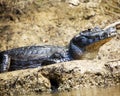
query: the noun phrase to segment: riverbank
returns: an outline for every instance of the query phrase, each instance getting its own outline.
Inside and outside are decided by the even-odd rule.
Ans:
[[[0,94],[3,95],[12,95],[27,94],[33,92],[33,93],[50,92],[54,90],[62,91],[74,89],[82,87],[106,87],[118,85],[120,84],[120,42],[120,36],[119,34],[109,42],[102,46],[99,52],[98,51],[99,54],[96,59],[92,60],[76,60],[68,62],[66,62],[50,65],[43,67],[32,69],[21,70],[17,71],[2,73],[0,75]]]
[[[93,0],[93,2],[81,2],[76,5],[64,1],[71,1],[69,0],[38,0],[35,3],[34,0],[14,0],[1,0],[0,5],[1,3],[0,10],[0,17],[2,18],[0,21],[0,51],[24,46],[33,45],[51,45],[68,46],[70,39],[81,31],[86,29],[96,27],[94,26],[99,26],[103,28],[111,23],[115,22],[120,20],[120,14],[119,3],[115,0],[108,1],[104,0],[99,0],[102,2],[94,2],[97,0]],[[3,96],[9,95],[13,96],[14,95],[16,96],[20,94],[26,94],[35,93],[50,92],[54,90],[62,91],[66,90],[70,90],[75,88],[86,87],[90,88],[91,87],[106,87],[118,85],[120,84],[120,36],[119,34],[109,42],[105,44],[100,48],[96,58],[93,60],[78,60],[50,65],[43,67],[39,68],[22,70],[10,72],[2,73],[0,75],[0,95]],[[6,3],[5,1],[10,1]],[[87,1],[89,0],[82,0]]]

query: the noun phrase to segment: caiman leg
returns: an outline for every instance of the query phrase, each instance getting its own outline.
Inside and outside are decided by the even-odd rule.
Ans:
[[[3,54],[3,58],[1,59],[3,59],[1,65],[0,72],[4,72],[8,71],[8,70],[10,66],[10,56],[9,58],[8,54]]]
[[[53,54],[53,55],[48,58],[44,60],[43,61],[41,65],[43,66],[51,64],[57,63],[61,62],[62,58],[63,58],[61,54],[56,52]]]
[[[60,53],[56,52],[53,54],[53,55],[43,61],[41,65],[43,66],[51,64],[63,62],[71,60],[67,57],[66,57]]]

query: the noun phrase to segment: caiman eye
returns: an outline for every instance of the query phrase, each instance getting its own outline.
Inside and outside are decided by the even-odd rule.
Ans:
[[[87,42],[87,38],[83,37],[79,40],[83,43],[86,43]]]
[[[80,37],[74,38],[73,42],[74,40],[74,43],[81,44],[86,44],[88,39],[87,38],[83,36],[78,36]]]
[[[73,40],[74,42],[79,41],[80,37],[80,35],[78,35],[74,37]]]

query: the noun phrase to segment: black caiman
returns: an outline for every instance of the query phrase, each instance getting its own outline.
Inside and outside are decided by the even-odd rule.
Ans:
[[[68,61],[76,59],[80,59],[80,58],[84,53],[87,50],[95,50],[93,49],[98,48],[102,45],[108,41],[117,34],[116,29],[117,28],[111,27],[105,30],[100,29],[99,27],[94,27],[96,28],[86,30],[81,32],[77,35],[72,38],[68,47],[68,48],[56,46],[51,45],[39,46],[29,46],[17,48],[0,52],[0,72],[3,72],[17,70],[21,69],[32,68],[40,66],[44,66],[46,65],[55,63]]]

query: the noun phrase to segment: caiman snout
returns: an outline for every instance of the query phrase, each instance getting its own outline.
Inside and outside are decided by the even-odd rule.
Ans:
[[[111,27],[105,30],[108,35],[108,37],[112,37],[117,35],[117,29],[115,27]]]

